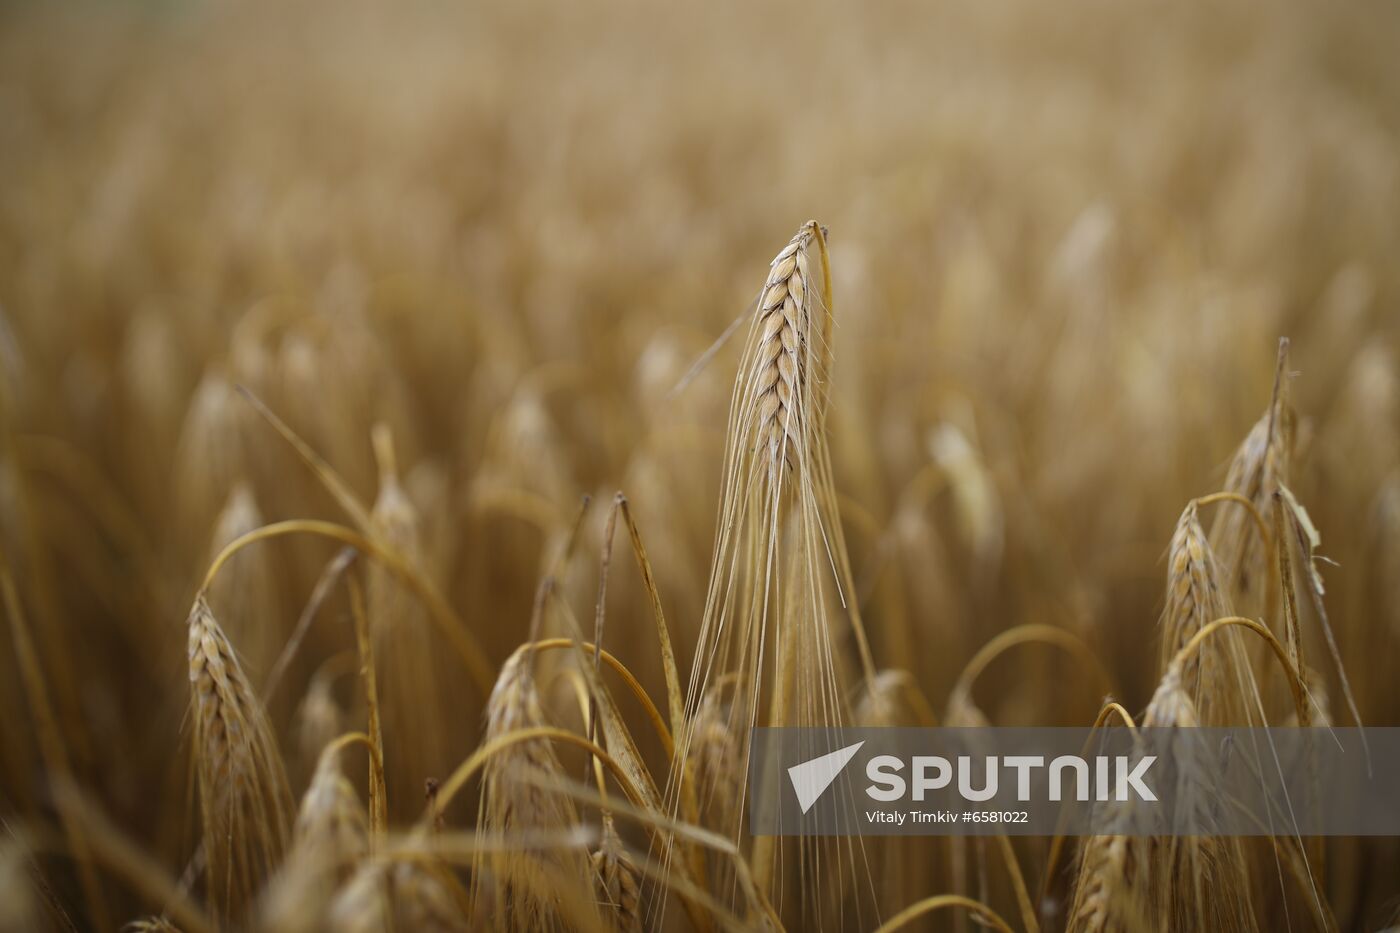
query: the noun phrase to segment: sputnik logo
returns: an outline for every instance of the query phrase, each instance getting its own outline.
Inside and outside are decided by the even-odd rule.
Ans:
[[[820,797],[831,785],[863,745],[863,741],[788,768],[788,773],[803,814],[807,813]]]

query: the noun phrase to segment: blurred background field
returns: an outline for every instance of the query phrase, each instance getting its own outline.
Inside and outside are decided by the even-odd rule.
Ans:
[[[727,410],[740,341],[726,345],[680,394],[671,389],[757,294],[771,257],[808,217],[829,225],[836,326],[830,438],[847,542],[877,666],[908,669],[940,714],[962,667],[997,632],[1042,622],[1081,636],[1102,660],[1106,681],[1054,649],[1021,649],[994,662],[976,701],[996,724],[1090,723],[1107,693],[1140,710],[1157,685],[1166,549],[1185,503],[1221,488],[1230,456],[1271,399],[1277,338],[1292,338],[1289,390],[1299,416],[1292,485],[1321,531],[1331,620],[1365,722],[1400,724],[1400,7],[1387,4],[706,3],[297,3],[0,4],[0,545],[32,624],[79,786],[176,877],[199,835],[188,748],[185,614],[213,553],[264,521],[340,514],[309,472],[233,387],[254,391],[371,503],[386,485],[371,429],[388,425],[402,493],[419,515],[413,548],[498,666],[526,638],[536,587],[587,494],[595,498],[561,589],[581,619],[591,620],[605,507],[619,488],[632,502],[686,672],[709,578]],[[335,729],[363,728],[346,599],[338,592],[311,628],[268,706],[298,796],[318,752],[314,698]],[[263,683],[333,549],[322,543],[280,540],[242,554],[213,606],[256,684]],[[386,711],[395,818],[417,816],[422,775],[440,776],[480,741],[482,697],[432,649],[436,705]],[[0,812],[8,828],[55,823],[12,638],[0,642]],[[1400,907],[1400,849],[1390,840],[1345,846],[1328,862],[1327,895],[1343,929],[1380,929]],[[630,570],[611,583],[608,645],[658,698],[665,695],[645,595]],[[84,914],[68,861],[48,854],[38,862],[81,928]],[[1337,722],[1351,724],[1321,641],[1310,652]],[[160,907],[107,880],[118,920]],[[940,875],[910,884],[914,897],[944,889]],[[982,891],[1004,908],[1011,895],[995,880]],[[1021,852],[1033,878],[1045,851]]]

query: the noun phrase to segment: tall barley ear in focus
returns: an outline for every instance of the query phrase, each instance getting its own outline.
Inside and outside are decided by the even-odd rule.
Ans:
[[[291,804],[287,778],[265,712],[225,634],[201,594],[188,617],[189,676],[192,698],[193,749],[203,825],[208,897],[217,915],[236,917],[280,861],[286,843]]]
[[[518,931],[567,930],[567,918],[560,913],[551,891],[559,878],[589,882],[590,896],[592,872],[588,855],[584,850],[563,848],[551,850],[506,850],[481,855],[474,861],[472,897],[476,916],[493,929]],[[536,738],[512,744],[491,756],[483,772],[477,830],[482,837],[510,839],[514,834],[563,830],[579,823],[577,812],[570,798],[541,789],[540,782],[564,781],[565,771],[548,739]],[[517,730],[547,725],[533,670],[536,654],[530,643],[517,650],[502,668],[487,705],[484,746]]]
[[[681,761],[687,759],[701,709],[717,680],[735,678],[725,729],[741,753],[737,771],[745,775],[749,731],[757,725],[837,726],[849,719],[846,700],[847,658],[858,655],[866,678],[875,675],[858,612],[836,497],[826,431],[831,352],[830,280],[824,230],[814,220],[803,225],[773,260],[759,295],[731,397],[716,535],[705,604],[686,701],[688,727],[677,746]],[[772,882],[775,858],[772,838],[755,841],[755,876],[761,888]],[[735,804],[743,812],[750,789],[744,788]],[[804,895],[814,902],[820,896],[810,885]]]
[[[382,683],[385,733],[396,738],[386,749],[389,795],[401,816],[408,817],[420,809],[425,780],[441,777],[451,766],[446,740],[454,728],[443,715],[439,665],[442,654],[439,637],[420,602],[380,563],[369,566],[367,583],[368,615],[377,663],[383,672]],[[380,474],[379,492],[370,514],[372,532],[415,566],[423,566],[419,516],[400,481],[390,428],[380,423],[371,434]]]

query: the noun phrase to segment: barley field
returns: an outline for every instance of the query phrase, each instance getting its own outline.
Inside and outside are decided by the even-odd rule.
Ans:
[[[631,1],[5,3],[0,15],[0,930],[301,931],[624,930],[1376,931],[1400,924],[1400,839],[906,838],[812,845],[747,834],[746,747],[752,725],[1400,725],[1400,9],[1388,4],[889,2],[661,6]]]

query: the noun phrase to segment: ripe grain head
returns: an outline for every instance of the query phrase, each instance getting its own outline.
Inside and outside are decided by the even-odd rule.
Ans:
[[[327,906],[342,883],[346,881],[369,851],[369,831],[368,818],[355,790],[342,772],[339,760],[343,742],[324,749],[310,784],[301,801],[293,831],[292,844],[280,870],[267,886],[261,899],[258,919],[264,928],[297,933],[316,929]]]
[[[316,766],[323,750],[333,739],[344,731],[345,714],[335,697],[333,687],[333,676],[323,669],[313,676],[296,713],[295,720],[296,745],[299,764],[303,774],[311,772]]]
[[[197,598],[188,620],[189,676],[192,699],[193,745],[203,822],[209,898],[221,915],[237,916],[277,864],[285,847],[290,813],[290,797],[284,767],[263,708],[233,648],[202,595]]]
[[[411,861],[389,863],[366,861],[341,889],[327,911],[327,928],[348,933],[382,933],[386,930],[421,931],[425,933],[464,933],[470,926],[448,887],[429,870]]]
[[[482,836],[506,838],[521,832],[561,830],[578,824],[578,814],[570,797],[543,789],[542,785],[565,780],[565,771],[551,743],[541,737],[511,745],[488,760],[483,773],[477,827]],[[553,930],[565,925],[547,892],[550,876],[584,880],[590,876],[586,851],[559,849],[547,851],[501,851],[479,856],[474,863],[473,901],[480,907],[488,904],[492,915],[491,925],[502,930]],[[547,724],[533,669],[535,654],[528,644],[515,652],[502,668],[487,706],[484,743],[518,730]]]
[[[382,672],[380,684],[384,731],[403,738],[386,746],[386,769],[390,803],[398,817],[408,819],[418,808],[424,780],[442,775],[451,767],[447,741],[452,729],[443,709],[441,639],[421,602],[386,568],[377,562],[369,568],[367,582],[367,611],[377,664]],[[380,474],[378,495],[369,516],[374,535],[416,567],[424,567],[420,517],[401,482],[392,434],[386,424],[377,425],[371,436]]]
[[[1147,879],[1154,923],[1164,928],[1233,931],[1247,931],[1259,927],[1251,901],[1251,863],[1239,838],[1210,835],[1157,837],[1150,840],[1150,857],[1153,868]],[[1214,749],[1203,749],[1197,741],[1176,739],[1165,779],[1174,784],[1173,794],[1179,818],[1186,824],[1205,828],[1218,825],[1222,801],[1212,776],[1219,772],[1220,764],[1210,762]],[[1142,718],[1143,727],[1194,729],[1203,723],[1185,680],[1185,665],[1179,661],[1170,664]]]
[[[736,737],[737,729],[731,721],[733,710],[730,704],[721,701],[718,691],[713,691],[705,698],[692,722],[691,730],[692,738],[689,749],[689,768],[697,789],[697,798],[705,825],[719,832],[732,836],[738,831],[739,811],[738,802],[742,794],[743,776],[739,768],[741,753]]]
[[[1211,622],[1231,614],[1211,545],[1200,523],[1197,503],[1193,500],[1184,510],[1178,522],[1169,548],[1166,599],[1161,626],[1160,670],[1165,671],[1177,653],[1194,635]],[[1225,632],[1222,638],[1208,642],[1190,657],[1180,675],[1185,692],[1211,725],[1237,724],[1246,720],[1245,698],[1239,686],[1246,672],[1236,669],[1237,657],[1243,654],[1232,649],[1239,636],[1234,632]]]
[[[641,873],[616,832],[611,816],[604,814],[602,836],[599,847],[592,853],[591,862],[599,903],[605,915],[611,918],[614,927],[622,933],[640,933],[644,928],[641,895],[642,878]]]
[[[814,337],[812,330],[810,264],[808,251],[813,239],[813,225],[805,225],[773,260],[758,303],[759,340],[750,387],[756,412],[756,436],[763,454],[770,483],[776,484],[779,466],[793,464],[793,453],[799,452],[805,440],[806,419],[812,416],[802,403],[810,396],[808,382],[811,375],[807,354]]]
[[[1295,415],[1287,397],[1284,369],[1287,361],[1287,346],[1285,342],[1281,348],[1274,396],[1267,411],[1255,423],[1234,455],[1228,469],[1223,490],[1249,499],[1259,514],[1271,514],[1273,496],[1280,487],[1289,483],[1295,431]],[[1230,507],[1218,513],[1210,531],[1210,540],[1222,569],[1222,575],[1236,609],[1252,613],[1265,610],[1264,598],[1272,573],[1271,555],[1266,543],[1260,540],[1246,511]]]

